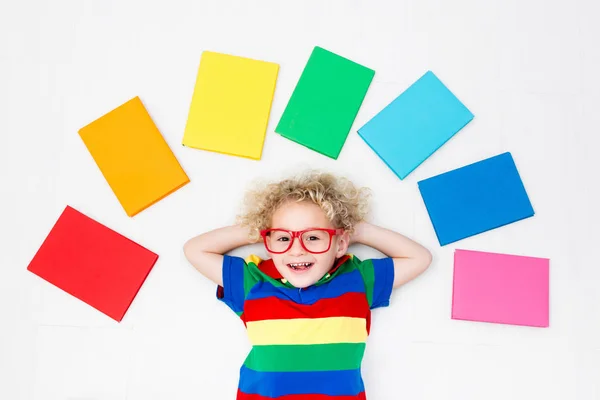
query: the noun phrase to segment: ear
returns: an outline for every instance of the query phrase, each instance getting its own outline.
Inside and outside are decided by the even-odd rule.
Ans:
[[[339,258],[346,254],[349,246],[349,242],[350,238],[348,231],[343,233],[344,234],[338,235],[337,243],[336,258]]]

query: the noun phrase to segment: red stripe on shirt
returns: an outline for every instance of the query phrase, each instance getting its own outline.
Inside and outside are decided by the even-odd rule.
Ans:
[[[367,332],[370,328],[370,309],[364,293],[350,292],[342,295],[336,298],[328,298],[319,300],[311,305],[298,304],[290,300],[284,300],[273,296],[259,299],[247,300],[244,307],[244,312],[241,317],[245,324],[246,322],[279,319],[314,318],[339,317],[367,318]]]
[[[256,394],[247,394],[242,392],[238,389],[236,400],[303,400],[366,400],[366,396],[364,392],[360,393],[355,396],[333,396],[318,394],[309,394],[287,395],[274,398],[270,397],[266,397]]]

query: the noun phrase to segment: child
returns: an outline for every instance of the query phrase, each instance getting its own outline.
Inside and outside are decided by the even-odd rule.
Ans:
[[[247,208],[236,225],[217,229],[191,239],[183,246],[186,257],[195,268],[218,285],[217,296],[239,316],[245,324],[252,348],[241,368],[237,400],[263,400],[274,399],[297,400],[337,400],[366,399],[360,368],[370,327],[370,309],[389,305],[391,290],[411,280],[423,272],[431,262],[430,251],[401,234],[365,222],[367,207],[367,189],[356,189],[349,180],[311,171],[306,175],[270,184],[246,195]],[[255,255],[244,260],[224,254],[238,247],[257,242],[260,238],[263,242],[270,259],[262,260]],[[362,261],[346,252],[351,243],[361,243],[377,249],[389,257]]]

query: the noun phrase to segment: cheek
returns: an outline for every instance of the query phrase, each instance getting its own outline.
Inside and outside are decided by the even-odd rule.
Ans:
[[[283,258],[281,254],[270,254],[270,256],[274,263],[278,264],[282,264],[283,262]]]
[[[315,258],[319,264],[323,267],[330,267],[333,263],[335,260],[336,256],[335,252],[331,251],[328,252],[323,254],[315,255],[316,257]]]

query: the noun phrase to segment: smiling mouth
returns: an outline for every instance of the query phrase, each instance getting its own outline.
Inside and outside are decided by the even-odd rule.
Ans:
[[[286,265],[291,269],[295,271],[304,271],[309,269],[315,264],[310,262],[309,262],[306,262],[302,263],[290,263]]]

